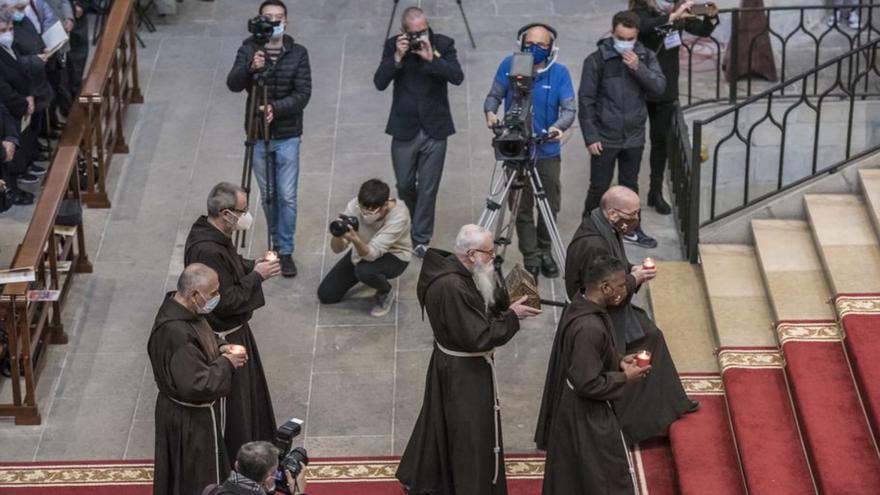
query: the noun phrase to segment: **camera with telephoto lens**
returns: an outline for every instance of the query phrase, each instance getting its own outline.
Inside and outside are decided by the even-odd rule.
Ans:
[[[425,32],[406,32],[407,39],[409,46],[409,51],[413,52],[421,50],[422,46],[422,36]]]
[[[531,98],[534,82],[533,68],[534,64],[533,56],[529,53],[515,53],[512,58],[511,66],[508,76],[512,98],[503,119],[493,127],[495,137],[492,142],[497,161],[523,161],[529,159],[529,145],[532,138],[532,105]]]
[[[267,44],[271,39],[273,34],[274,28],[278,23],[263,15],[259,15],[248,20],[248,32],[252,34],[255,42],[260,46]]]
[[[359,231],[359,219],[355,216],[345,215],[341,215],[330,223],[329,228],[330,233],[335,237],[343,237],[349,230],[349,226],[355,231]]]
[[[280,426],[276,430],[274,442],[275,447],[280,450],[278,468],[275,474],[275,493],[280,493],[290,495],[294,494],[288,483],[284,471],[289,471],[293,479],[296,479],[302,469],[301,465],[308,465],[309,461],[307,451],[302,447],[298,447],[291,449],[292,440],[301,433],[303,421],[296,418],[292,418]]]

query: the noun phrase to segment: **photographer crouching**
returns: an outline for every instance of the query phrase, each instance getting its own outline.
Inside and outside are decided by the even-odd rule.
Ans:
[[[276,484],[279,467],[279,455],[281,451],[270,443],[262,441],[254,441],[242,445],[237,454],[234,469],[227,480],[221,485],[211,485],[205,488],[201,495],[245,495],[274,493],[278,492]],[[294,476],[288,468],[283,470],[284,477],[288,490],[280,490],[286,493],[305,495],[306,484],[305,473],[305,466],[300,462],[298,474]]]
[[[328,273],[318,288],[318,298],[322,304],[333,304],[341,301],[347,292],[359,282],[376,290],[376,301],[370,315],[377,317],[385,316],[393,306],[394,296],[389,280],[399,277],[405,270],[411,258],[412,244],[410,238],[411,225],[408,207],[396,199],[390,197],[390,187],[379,179],[370,179],[362,184],[357,197],[349,202],[344,213],[331,223],[330,230],[332,235],[331,248],[334,253],[340,253],[350,246],[349,250]]]
[[[285,34],[287,23],[287,7],[279,0],[266,0],[260,5],[259,17],[248,22],[253,35],[244,41],[237,54],[236,59],[227,79],[227,87],[235,93],[248,90],[248,108],[251,108],[251,100],[258,97],[255,91],[259,79],[265,83],[268,105],[257,105],[269,126],[268,149],[261,129],[257,129],[258,137],[253,149],[253,168],[259,187],[273,246],[280,256],[282,276],[295,277],[298,272],[293,258],[297,213],[297,194],[301,137],[303,130],[303,113],[311,94],[311,77],[308,53],[305,47],[294,42],[293,38]],[[266,31],[272,26],[271,35]]]

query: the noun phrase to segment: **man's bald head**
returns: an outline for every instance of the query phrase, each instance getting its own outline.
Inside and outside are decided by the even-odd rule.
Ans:
[[[198,292],[205,295],[211,294],[217,291],[219,287],[219,282],[217,274],[213,269],[201,263],[192,263],[186,267],[179,277],[177,284],[177,292],[184,295],[188,295],[194,292]]]
[[[613,186],[603,195],[600,201],[600,206],[603,211],[616,210],[629,213],[634,212],[640,209],[640,200],[638,194],[627,187],[623,186]]]
[[[526,31],[524,40],[524,44],[528,46],[537,44],[543,48],[549,48],[552,43],[552,35],[549,30],[542,26],[535,26]]]

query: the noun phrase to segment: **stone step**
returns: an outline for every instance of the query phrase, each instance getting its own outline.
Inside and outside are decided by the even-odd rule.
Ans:
[[[705,284],[718,344],[722,347],[777,347],[772,314],[757,258],[755,250],[752,246],[737,244],[703,244],[699,246]]]
[[[832,291],[835,295],[842,294],[859,294],[880,292],[880,245],[877,234],[872,224],[865,200],[861,196],[842,194],[823,194],[804,196],[808,218],[816,245]]]
[[[827,321],[835,318],[830,292],[808,222],[798,220],[766,220],[756,219],[751,222],[757,256],[773,312],[776,321],[821,320]]]
[[[657,262],[658,276],[649,283],[650,300],[655,321],[664,334],[679,373],[702,373],[719,371],[718,363],[714,354],[717,343],[714,336],[708,300],[706,296],[700,267],[686,262]]]
[[[868,211],[876,231],[880,236],[880,168],[873,168],[869,169],[863,169],[859,171],[859,177],[862,193],[868,207]]]

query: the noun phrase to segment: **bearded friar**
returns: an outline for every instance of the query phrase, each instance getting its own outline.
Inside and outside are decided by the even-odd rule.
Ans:
[[[613,338],[618,354],[626,355],[643,350],[651,352],[652,373],[648,378],[626,386],[620,399],[614,401],[614,408],[627,441],[631,445],[664,433],[670,424],[685,413],[694,412],[700,407],[698,402],[689,400],[683,388],[664,336],[644,310],[632,303],[632,298],[642,285],[657,276],[656,268],[645,268],[641,264],[633,265],[627,258],[621,236],[631,234],[639,226],[640,204],[638,195],[627,187],[613,186],[602,196],[599,207],[585,217],[567,249],[565,276],[566,291],[571,301],[581,296],[586,285],[583,275],[586,268],[599,256],[610,256],[620,261],[626,268],[625,286],[626,294],[621,304],[607,308],[614,327]]]
[[[507,493],[500,425],[500,412],[493,350],[509,341],[520,329],[519,320],[540,314],[539,310],[524,305],[526,297],[509,304],[496,276],[494,266],[495,248],[491,231],[476,225],[464,225],[456,238],[454,253],[433,249],[428,250],[423,262],[417,288],[418,299],[430,322],[435,341],[428,368],[422,408],[396,474],[410,495],[437,494],[483,494],[502,495]]]

